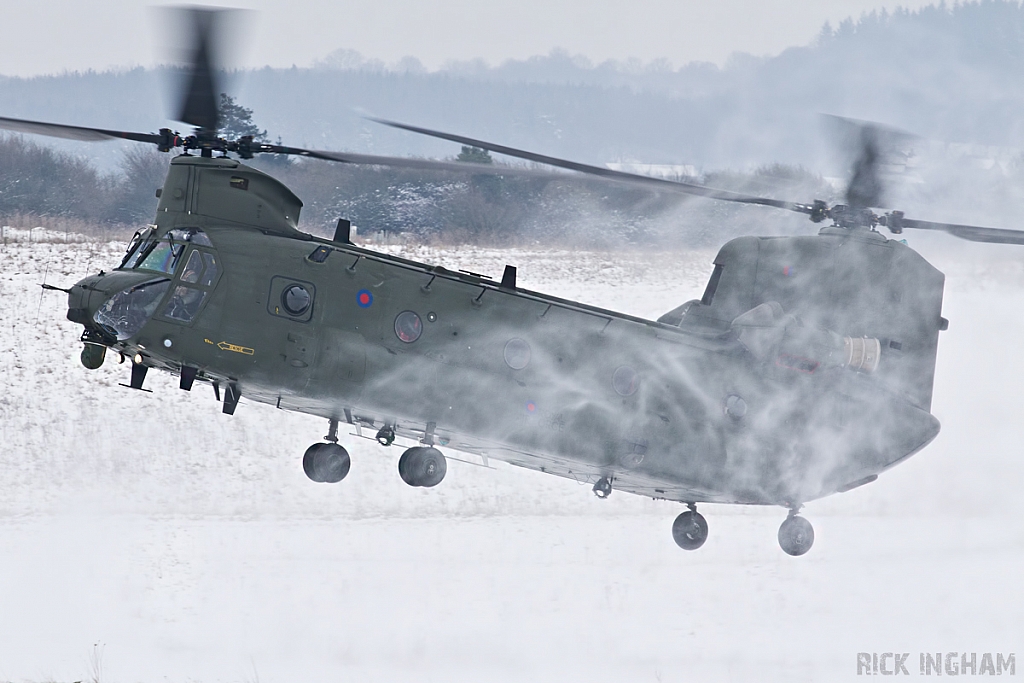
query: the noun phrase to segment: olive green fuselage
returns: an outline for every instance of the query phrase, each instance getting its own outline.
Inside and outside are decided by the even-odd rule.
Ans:
[[[173,161],[149,243],[190,230],[206,236],[208,243],[181,241],[170,273],[127,267],[84,280],[71,291],[70,309],[109,346],[156,368],[180,374],[184,368],[242,398],[333,419],[373,432],[388,424],[401,436],[589,482],[606,475],[619,489],[670,500],[794,505],[865,481],[925,446],[938,433],[938,422],[929,414],[942,292],[942,275],[908,247],[873,234],[832,234],[795,238],[743,238],[723,247],[709,294],[653,322],[544,295],[470,274],[452,272],[348,244],[311,237],[296,229],[301,202],[274,179],[235,161],[182,156]],[[97,311],[113,294],[155,279],[170,280],[142,327],[123,339],[92,322]],[[882,350],[875,367],[855,367],[843,348],[865,337]],[[189,271],[192,250],[217,264]],[[180,313],[185,290],[195,295],[186,313]]]

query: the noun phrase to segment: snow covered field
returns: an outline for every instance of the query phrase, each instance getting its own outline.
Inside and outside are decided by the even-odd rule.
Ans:
[[[39,292],[41,279],[62,286],[117,262],[124,245],[89,242],[66,245],[14,242],[0,252],[0,681],[237,681],[243,683],[358,681],[817,681],[855,679],[858,652],[911,652],[907,667],[917,676],[918,652],[1015,652],[1024,674],[1024,309],[1024,251],[934,240],[911,243],[948,274],[944,314],[952,324],[942,336],[934,411],[944,427],[935,444],[869,486],[807,505],[818,537],[811,553],[798,559],[783,555],[774,538],[784,510],[702,506],[711,534],[703,549],[686,553],[673,544],[669,527],[680,506],[617,494],[602,502],[585,486],[499,464],[490,470],[454,462],[436,490],[412,489],[401,483],[395,468],[400,450],[345,436],[353,461],[351,475],[338,486],[314,485],[301,473],[300,454],[327,431],[323,421],[245,402],[228,418],[204,388],[182,393],[171,377],[148,377],[149,395],[123,389],[129,369],[111,362],[91,373],[79,364],[78,327],[65,320],[65,295]],[[520,285],[651,318],[702,292],[713,253],[601,253],[389,247],[413,258],[498,276],[505,262],[518,265]]]

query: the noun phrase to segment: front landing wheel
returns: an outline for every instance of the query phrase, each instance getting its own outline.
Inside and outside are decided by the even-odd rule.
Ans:
[[[349,472],[351,463],[349,454],[345,448],[335,443],[317,443],[309,447],[303,456],[303,469],[310,480],[320,483],[337,483],[346,477]]]
[[[704,544],[708,535],[708,526],[704,517],[694,510],[681,513],[675,520],[672,529],[673,537],[678,546],[686,550],[696,550]]]
[[[791,515],[781,525],[778,534],[779,543],[784,552],[792,556],[801,556],[810,550],[814,541],[814,533],[812,525],[805,519],[796,515]]]

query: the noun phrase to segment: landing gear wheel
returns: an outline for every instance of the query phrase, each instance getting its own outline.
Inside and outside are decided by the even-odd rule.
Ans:
[[[814,541],[814,533],[812,525],[805,519],[799,516],[791,514],[781,525],[778,534],[779,543],[783,551],[792,556],[801,556],[810,550]]]
[[[693,509],[680,514],[674,521],[672,529],[673,538],[679,547],[686,550],[696,550],[704,544],[708,535],[708,526],[704,517]]]
[[[413,447],[405,451],[400,458],[398,466],[400,476],[407,485],[418,487],[432,487],[438,485],[443,479],[446,473],[446,460],[440,451],[431,447]]]
[[[308,448],[303,457],[303,468],[308,478],[316,483],[337,483],[344,479],[349,472],[351,463],[349,454],[345,448],[335,443],[316,443]]]
[[[595,484],[593,488],[594,494],[599,498],[604,499],[610,496],[612,489],[611,481],[606,477],[601,477]]]

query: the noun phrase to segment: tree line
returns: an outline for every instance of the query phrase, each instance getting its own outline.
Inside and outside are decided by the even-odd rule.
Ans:
[[[21,136],[9,135],[0,137],[0,217],[39,215],[52,218],[68,218],[100,227],[113,227],[152,222],[156,207],[155,189],[161,185],[166,171],[166,157],[144,148],[128,150],[122,157],[119,172],[103,174],[88,160],[38,144]]]

